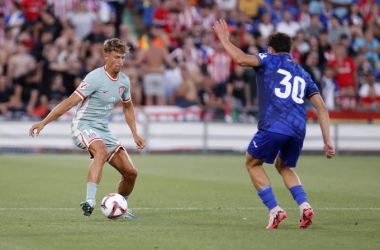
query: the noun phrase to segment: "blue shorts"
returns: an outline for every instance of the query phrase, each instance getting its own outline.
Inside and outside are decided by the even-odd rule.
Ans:
[[[302,150],[303,144],[303,140],[297,138],[282,134],[260,130],[254,135],[248,147],[247,152],[253,157],[262,160],[266,163],[273,164],[275,159],[278,155],[285,162],[285,166],[290,167],[296,167],[297,162]]]

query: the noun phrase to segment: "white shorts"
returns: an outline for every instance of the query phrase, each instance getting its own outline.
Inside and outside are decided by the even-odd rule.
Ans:
[[[144,89],[144,94],[150,96],[159,96],[164,97],[165,91],[164,81],[164,77],[163,73],[148,73],[144,75],[143,85]]]

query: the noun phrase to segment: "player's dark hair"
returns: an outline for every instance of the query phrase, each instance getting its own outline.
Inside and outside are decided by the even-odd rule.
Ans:
[[[124,54],[129,53],[129,47],[124,44],[120,39],[116,38],[112,38],[107,40],[104,42],[104,53],[110,53],[113,51]]]
[[[292,40],[290,36],[284,33],[278,32],[270,35],[269,36],[267,41],[267,45],[270,47],[271,47],[278,53],[282,52],[289,53],[291,48],[292,42]]]

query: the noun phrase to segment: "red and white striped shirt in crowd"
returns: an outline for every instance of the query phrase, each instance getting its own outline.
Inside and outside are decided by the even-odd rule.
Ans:
[[[52,7],[52,10],[55,17],[61,20],[66,19],[67,17],[67,13],[71,11],[74,11],[77,5],[80,1],[81,0],[64,0],[66,1],[58,0],[47,0],[47,4]],[[96,12],[99,8],[100,5],[99,0],[86,0],[88,10]]]
[[[187,6],[189,7],[185,7],[185,9],[180,13],[179,18],[180,24],[188,29],[192,29],[195,23],[201,20],[199,14],[194,6]]]
[[[170,55],[171,58],[176,60],[180,63],[186,62],[187,63],[194,63],[200,66],[203,62],[203,55],[202,51],[201,51],[195,47],[188,50],[185,49],[180,47],[180,48],[175,49]]]
[[[214,15],[210,14],[205,17],[200,17],[200,22],[201,22],[204,29],[210,31],[208,30],[212,30],[212,27],[216,21],[216,19]]]
[[[231,64],[232,63],[231,58],[226,52],[222,52],[222,53],[215,51],[209,58],[209,62],[208,69],[212,79],[218,84],[219,83],[226,82],[230,74]]]

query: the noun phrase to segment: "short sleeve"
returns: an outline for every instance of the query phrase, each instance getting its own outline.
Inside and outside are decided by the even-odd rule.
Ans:
[[[306,80],[306,97],[309,99],[316,94],[320,94],[320,92],[317,86],[313,80],[311,78],[309,74]]]
[[[90,95],[95,92],[98,88],[99,87],[97,82],[94,78],[93,73],[87,75],[80,84],[75,91],[75,93],[83,99],[87,98]]]
[[[254,68],[265,68],[267,64],[267,62],[269,58],[269,57],[268,53],[261,53],[253,55],[255,56],[259,59],[260,63],[261,64],[257,67]]]
[[[120,99],[121,99],[121,101],[125,103],[130,101],[131,100],[130,87],[130,83],[129,79],[127,79],[127,83],[125,87]]]

